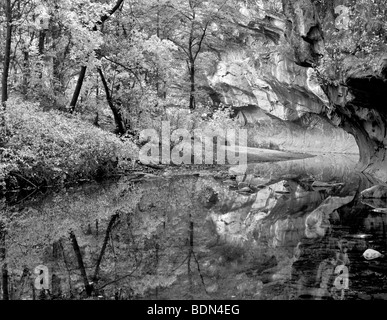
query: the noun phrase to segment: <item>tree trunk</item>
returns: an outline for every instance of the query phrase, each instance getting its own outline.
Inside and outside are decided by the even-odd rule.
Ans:
[[[44,30],[41,30],[39,33],[39,41],[38,45],[39,55],[43,55],[44,53],[45,46],[46,32],[48,31]]]
[[[75,110],[75,107],[77,103],[82,87],[84,80],[87,68],[86,66],[82,66],[81,69],[77,83],[70,105],[70,111],[72,114]]]
[[[5,7],[6,19],[7,23],[6,36],[5,50],[4,55],[3,72],[2,81],[2,103],[5,109],[5,103],[8,99],[8,82],[10,62],[11,53],[12,31],[12,15],[11,0],[6,0]]]
[[[70,104],[70,112],[73,113],[75,109],[79,96],[82,87],[86,72],[87,67],[82,65],[81,69],[75,90]],[[98,30],[98,25],[100,25],[104,22],[112,15],[117,11],[124,1],[125,0],[118,0],[115,6],[110,10],[108,14],[101,16],[99,21],[95,23],[93,29],[92,27],[93,32]]]
[[[39,32],[38,43],[38,52],[41,57],[43,59],[42,63],[39,68],[39,76],[41,89],[45,88],[44,84],[46,81],[46,79],[43,79],[43,75],[45,68],[46,61],[43,57],[44,52],[45,50],[46,30],[45,31],[44,29]]]
[[[64,52],[57,52],[59,48],[57,48],[57,44],[58,44],[63,34],[63,30],[61,27],[56,29],[52,28],[51,34],[52,40],[52,50],[58,53],[56,55],[53,60],[53,66],[52,73],[53,79],[55,79],[53,88],[55,96],[65,97],[65,88],[66,88],[64,71],[63,64],[67,59],[67,58],[70,53],[70,49],[71,39],[67,44],[63,51]]]
[[[192,111],[193,110],[196,108],[195,93],[195,68],[194,61],[191,61],[190,64],[190,102],[189,107]]]
[[[71,231],[70,234],[70,238],[75,254],[77,258],[78,264],[81,274],[84,284],[86,290],[87,296],[91,296],[93,289],[92,285],[90,285],[87,275],[85,266],[84,265],[82,255],[79,248],[76,237],[73,231]]]
[[[102,261],[105,251],[111,232],[114,225],[119,216],[118,212],[111,217],[111,218],[107,228],[103,244],[98,258],[97,261],[93,277],[93,281],[97,281],[100,268],[100,265]]]
[[[28,88],[30,75],[29,64],[29,54],[28,50],[25,50],[23,53],[24,57],[23,64],[23,84],[22,91],[24,96],[27,97],[28,93]]]
[[[100,17],[100,20],[96,22],[92,30],[95,31],[99,30],[97,26],[100,25],[108,19],[112,15],[118,10],[124,1],[125,0],[118,0],[114,7],[106,14]]]
[[[120,134],[124,134],[126,131],[126,129],[123,122],[122,117],[118,109],[114,104],[111,97],[109,88],[105,78],[101,69],[99,67],[98,69],[105,91],[106,99],[112,111],[117,128],[117,129]]]
[[[159,0],[157,2],[157,25],[156,34],[159,39],[160,39],[160,7]],[[159,72],[159,68],[157,64],[156,73],[156,87],[157,97],[160,98],[160,81],[159,76],[160,78]]]

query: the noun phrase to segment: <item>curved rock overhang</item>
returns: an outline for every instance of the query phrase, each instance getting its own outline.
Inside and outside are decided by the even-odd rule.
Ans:
[[[239,107],[250,105],[256,105],[265,112],[284,120],[294,121],[309,113],[319,114],[337,127],[341,128],[354,137],[360,153],[359,170],[371,174],[383,182],[387,182],[387,160],[386,156],[387,136],[386,126],[387,112],[387,54],[381,54],[373,64],[375,67],[364,70],[350,56],[345,63],[346,71],[341,81],[321,87],[312,68],[317,64],[324,51],[324,21],[333,20],[334,16],[327,17],[327,12],[321,12],[314,0],[283,0],[283,15],[267,15],[264,19],[250,22],[251,30],[256,29],[257,38],[253,41],[261,41],[261,46],[270,46],[271,50],[267,50],[264,54],[254,54],[254,49],[248,44],[254,42],[249,40],[244,48],[240,48],[238,54],[225,52],[218,64],[217,72],[209,78],[209,84],[216,92],[220,93],[222,102]],[[332,0],[332,7],[337,3],[344,1]]]

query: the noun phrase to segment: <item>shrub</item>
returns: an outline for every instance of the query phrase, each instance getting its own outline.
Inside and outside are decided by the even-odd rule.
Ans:
[[[6,111],[2,115],[3,121],[0,132],[0,151],[1,155],[0,170],[0,180],[4,188],[4,182],[15,176],[19,185],[29,184],[31,186],[60,184],[81,179],[90,179],[98,176],[111,174],[119,167],[126,163],[128,159],[134,159],[136,155],[136,147],[129,142],[123,142],[113,134],[102,130],[74,116],[56,111],[42,112],[38,104],[15,99],[8,102]]]

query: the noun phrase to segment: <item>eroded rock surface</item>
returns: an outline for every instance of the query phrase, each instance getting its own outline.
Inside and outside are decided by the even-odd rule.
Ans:
[[[387,186],[385,185],[377,185],[370,188],[363,190],[361,193],[362,198],[369,198],[382,199],[386,199],[387,197]]]
[[[254,126],[251,143],[262,142],[258,124],[276,121],[276,129],[280,120],[297,121],[311,114],[322,116],[336,126],[343,129],[355,138],[348,137],[345,133],[338,134],[335,129],[311,131],[312,126],[306,126],[307,138],[294,132],[278,133],[278,137],[287,137],[282,139],[271,137],[265,140],[281,146],[299,147],[302,143],[313,149],[312,143],[308,144],[314,138],[318,138],[317,145],[325,151],[330,148],[334,151],[351,152],[356,149],[354,145],[354,139],[359,147],[360,155],[358,169],[374,176],[383,181],[387,181],[387,162],[386,151],[387,143],[386,126],[387,112],[385,108],[387,104],[387,54],[383,52],[375,55],[369,66],[365,68],[360,58],[348,55],[343,62],[343,73],[336,82],[320,87],[312,67],[317,64],[324,53],[324,46],[332,40],[331,31],[338,14],[333,11],[336,6],[348,4],[346,0],[333,0],[328,7],[319,2],[311,0],[285,0],[283,4],[283,14],[267,14],[263,17],[246,14],[246,18],[252,19],[251,26],[256,26],[256,36],[246,37],[245,46],[222,55],[216,72],[208,77],[209,86],[222,95],[223,102],[242,109],[248,106],[261,108],[259,112],[243,111],[240,119]],[[322,120],[321,125],[329,128]],[[292,143],[291,138],[297,141]]]
[[[248,146],[253,147],[265,147],[295,152],[314,153],[320,153],[324,152],[331,153],[348,153],[357,154],[359,151],[354,137],[347,133],[343,130],[334,126],[327,120],[320,115],[312,113],[305,113],[295,120],[284,120],[267,113],[258,107],[249,106],[247,107],[241,107],[236,109],[238,122],[241,123],[248,132]]]

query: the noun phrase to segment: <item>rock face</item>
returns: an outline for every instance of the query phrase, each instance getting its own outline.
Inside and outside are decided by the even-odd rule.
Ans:
[[[276,52],[264,57],[258,56],[251,52],[247,51],[226,53],[218,64],[217,71],[213,76],[209,78],[209,82],[214,90],[222,93],[223,102],[237,107],[241,107],[250,105],[257,106],[266,112],[284,120],[295,120],[306,113],[321,113],[324,108],[323,102],[328,102],[327,98],[320,87],[315,82],[312,69],[300,67],[293,62],[288,57]]]
[[[250,23],[251,29],[256,29],[256,35],[246,36],[245,46],[223,54],[214,75],[208,75],[209,86],[222,95],[222,102],[238,107],[254,106],[262,109],[258,116],[258,122],[264,122],[268,114],[282,120],[296,122],[308,117],[313,118],[318,114],[337,127],[344,129],[354,140],[344,133],[338,134],[337,129],[329,129],[329,135],[324,129],[311,135],[308,141],[316,137],[321,137],[321,144],[327,149],[332,147],[334,152],[352,152],[356,149],[353,145],[355,140],[358,146],[360,154],[358,169],[368,173],[383,181],[387,181],[387,159],[386,155],[387,137],[386,131],[387,107],[387,53],[376,55],[369,67],[365,68],[355,56],[347,56],[343,61],[343,72],[340,79],[320,87],[313,68],[324,54],[325,46],[331,41],[329,31],[338,15],[334,12],[337,6],[346,4],[347,0],[333,0],[324,5],[320,1],[306,0],[283,0],[283,14],[268,14],[264,17],[257,17]],[[250,115],[244,121],[254,123],[254,117]],[[341,140],[336,144],[329,141]]]
[[[331,104],[331,109],[326,113],[329,118],[346,131],[354,136],[359,147],[360,155],[359,169],[375,176],[383,181],[387,181],[386,136],[386,112],[387,98],[385,94],[387,87],[387,53],[376,54],[374,60],[365,70],[361,65],[361,61],[353,56],[346,57],[343,62],[344,75],[339,85],[326,85],[325,91]],[[325,8],[321,5],[314,6],[313,1],[307,0],[290,0],[285,7],[285,15],[292,21],[292,25],[287,31],[291,36],[291,43],[294,50],[296,64],[310,66],[322,52],[323,44],[322,35],[327,35],[327,30],[335,17],[334,10],[338,5],[346,5],[348,1],[338,0],[331,1],[331,8]],[[328,35],[326,42],[331,40]]]
[[[387,198],[387,186],[383,185],[377,185],[370,188],[366,189],[361,192],[361,197],[364,198],[373,198],[378,199]]]

